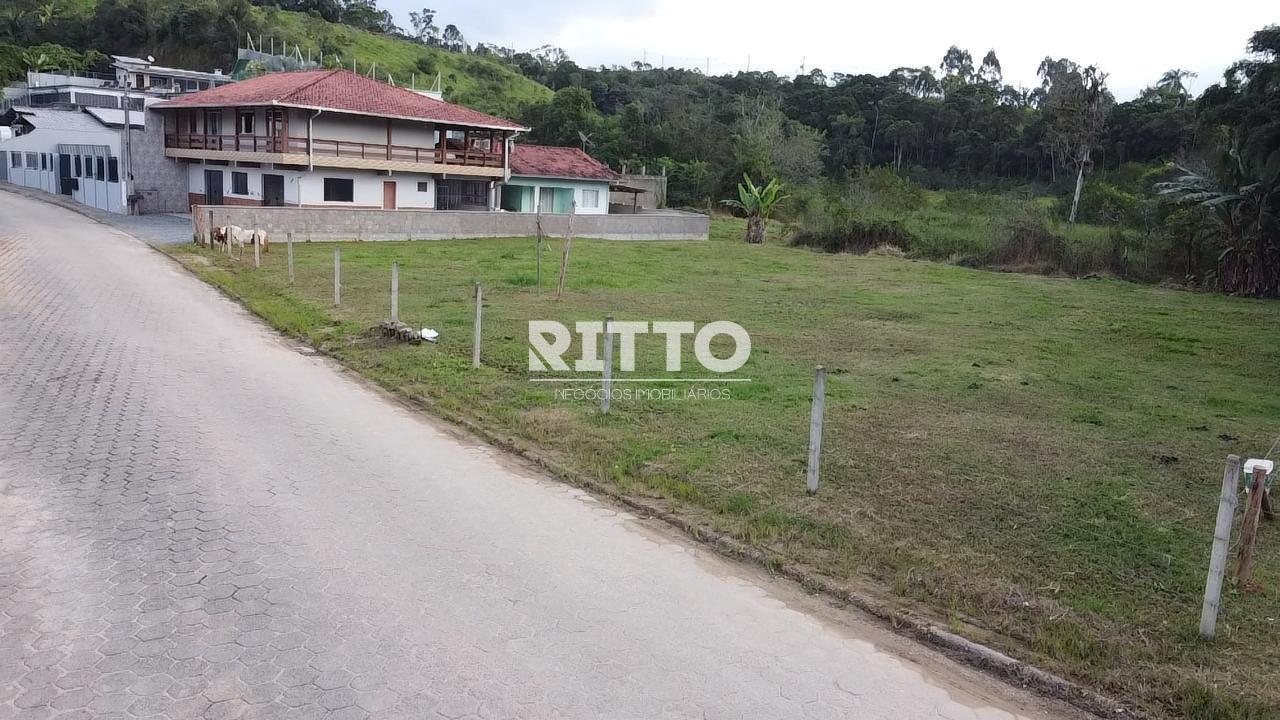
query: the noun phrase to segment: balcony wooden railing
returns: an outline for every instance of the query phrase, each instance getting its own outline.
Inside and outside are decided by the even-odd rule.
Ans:
[[[171,134],[165,137],[165,147],[172,148],[307,155],[309,151],[312,157],[359,158],[364,159],[503,168],[503,153],[456,146],[452,141],[447,147],[423,147],[383,144],[341,140],[313,139],[308,149],[308,139],[300,137],[229,135]]]

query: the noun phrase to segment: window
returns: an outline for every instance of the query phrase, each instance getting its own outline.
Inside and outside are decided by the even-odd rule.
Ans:
[[[31,169],[36,169],[39,164],[37,153],[31,152],[26,153],[25,166]]]
[[[118,158],[112,157],[108,159],[108,182],[118,182],[119,180]]]
[[[82,160],[81,156],[77,155],[74,158],[74,170],[73,177],[80,177],[82,174],[82,165],[81,167]]]
[[[188,134],[198,134],[198,113],[194,111],[188,113]]]
[[[20,152],[12,151],[11,150],[10,155],[11,167],[15,168],[22,168],[22,155]]]
[[[329,202],[352,202],[354,198],[354,182],[352,179],[330,178],[324,178],[324,201]]]
[[[232,194],[239,195],[248,195],[248,173],[232,171],[231,175],[232,185]]]
[[[42,153],[40,155],[40,170],[44,171],[48,170],[49,160],[48,154]]]
[[[253,113],[241,113],[238,118],[239,133],[243,135],[254,135],[254,123],[255,117]]]
[[[221,116],[220,112],[207,112],[205,116],[205,134],[212,136],[221,135]]]
[[[82,177],[87,178],[93,178],[93,158],[90,156],[83,156],[83,170]]]
[[[105,158],[101,157],[97,157],[95,160],[95,179],[99,181],[105,180]]]
[[[599,208],[599,190],[589,189],[582,190],[582,204],[584,208]]]
[[[431,185],[429,181],[421,181],[417,183],[417,191],[424,193],[431,191]]]

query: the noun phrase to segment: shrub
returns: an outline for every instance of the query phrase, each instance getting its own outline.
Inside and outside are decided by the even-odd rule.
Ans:
[[[877,248],[881,254],[888,253],[883,248],[887,245],[905,253],[912,248],[913,238],[900,222],[895,220],[864,219],[846,217],[838,219],[829,218],[816,222],[810,222],[792,230],[791,245],[815,248],[834,253],[840,252],[865,253]]]
[[[1063,271],[1074,272],[1075,268],[1067,269],[1063,267],[1067,248],[1066,239],[1051,229],[1042,213],[1028,207],[1023,212],[1012,215],[1005,219],[997,229],[996,242],[981,264],[1001,269],[1047,273]]]
[[[910,180],[896,174],[887,167],[865,167],[849,176],[843,194],[849,205],[856,208],[875,208],[881,211],[896,212],[904,212],[921,208],[925,203],[925,193],[923,188]]]
[[[1096,180],[1086,184],[1082,192],[1077,217],[1078,222],[1114,225],[1132,225],[1138,223],[1138,198],[1133,194],[1122,190],[1108,182]]]

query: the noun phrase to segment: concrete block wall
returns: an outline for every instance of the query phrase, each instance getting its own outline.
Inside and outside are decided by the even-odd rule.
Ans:
[[[138,214],[169,213],[185,213],[189,209],[187,188],[188,184],[186,164],[166,157],[164,150],[164,119],[161,113],[148,110],[145,122],[145,130],[131,130],[133,190],[142,196],[138,206]]]
[[[666,207],[667,191],[667,177],[663,175],[622,174],[618,180],[620,184],[644,190],[636,199],[636,204],[639,209],[651,210]],[[631,212],[633,197],[632,193],[611,192],[609,201],[611,209],[615,207],[624,212]]]
[[[296,242],[315,241],[382,241],[451,239],[532,236],[535,232],[537,215],[528,213],[319,208],[199,206],[192,210],[193,232],[200,233],[209,225],[234,225],[265,230],[279,242],[291,231]],[[709,218],[704,215],[669,210],[631,215],[574,215],[573,221],[574,236],[625,241],[679,240],[707,240],[709,231]],[[545,214],[540,217],[545,235],[564,236],[570,216]]]

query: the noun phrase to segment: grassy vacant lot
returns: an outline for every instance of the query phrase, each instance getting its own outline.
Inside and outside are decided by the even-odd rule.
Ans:
[[[545,253],[542,296],[535,294],[533,241],[524,239],[343,245],[343,306],[331,307],[331,244],[297,245],[297,283],[287,285],[284,247],[277,244],[261,270],[183,246],[170,251],[207,280],[238,296],[281,330],[303,336],[390,389],[425,398],[444,417],[464,417],[548,453],[570,471],[646,498],[850,584],[879,589],[895,602],[927,609],[963,633],[1166,714],[1202,718],[1269,718],[1280,703],[1280,525],[1262,528],[1261,594],[1227,592],[1217,645],[1200,644],[1195,632],[1223,463],[1227,453],[1261,456],[1280,430],[1280,304],[1182,292],[1106,280],[1074,280],[994,273],[888,257],[831,255],[773,245],[746,247],[738,223],[718,220],[707,243],[630,243],[575,240],[565,298],[553,300],[558,241]],[[591,402],[557,401],[551,388],[528,382],[526,336],[528,319],[593,320],[608,313],[620,320],[735,320],[749,329],[755,350],[743,373],[755,382],[731,387],[732,400],[618,401],[607,418]],[[812,369],[819,362],[830,368],[822,491],[814,499],[804,493],[804,475]],[[390,261],[401,262],[401,318],[442,330],[439,346],[387,346],[366,331],[387,315]],[[473,282],[486,287],[484,369],[469,369]],[[652,377],[662,367],[662,342],[641,339],[636,377]]]

